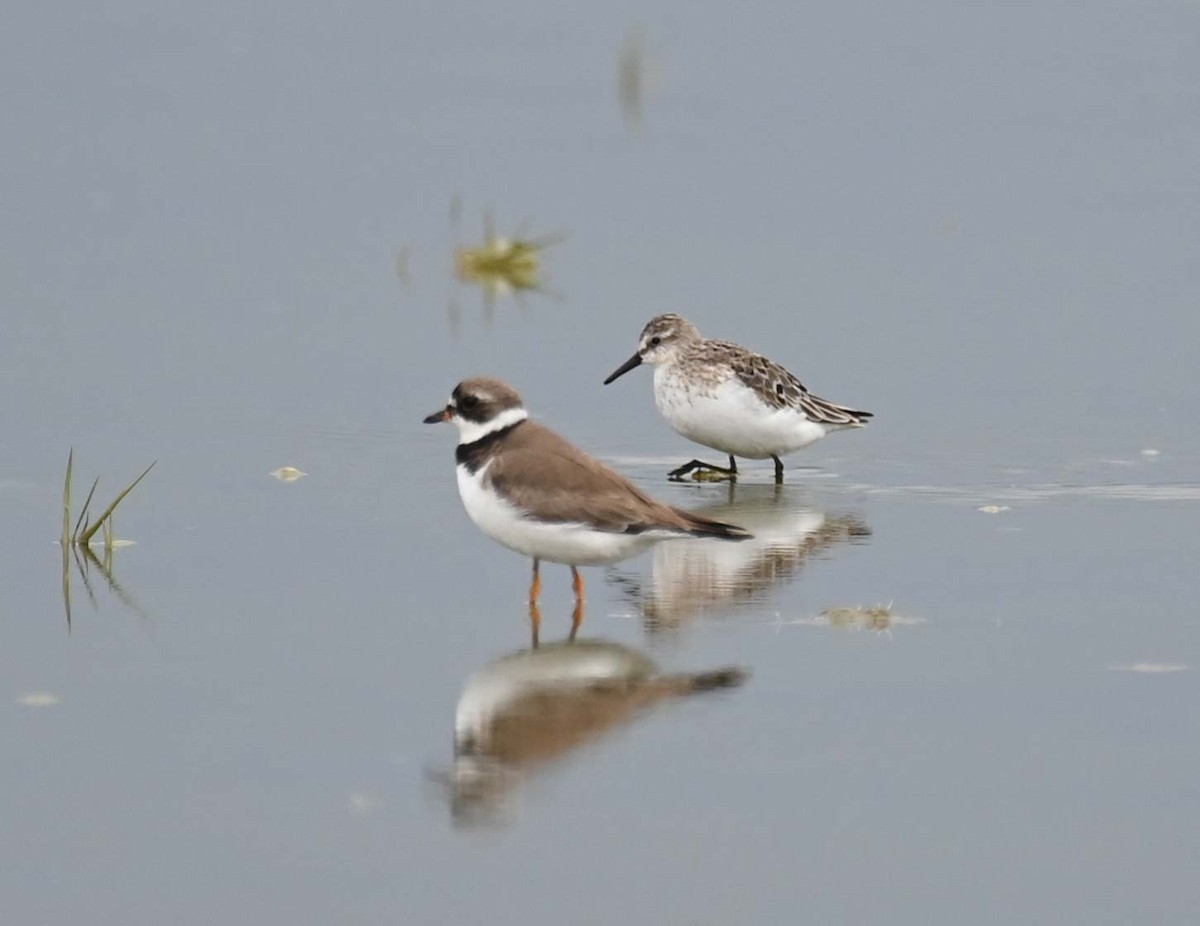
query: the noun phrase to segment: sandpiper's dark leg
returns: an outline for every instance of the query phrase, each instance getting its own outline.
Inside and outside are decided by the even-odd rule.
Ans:
[[[729,466],[728,468],[730,472],[736,475],[737,471],[736,461],[733,455],[729,453],[728,457],[729,461]]]
[[[670,480],[681,481],[683,477],[694,471],[713,473],[722,475],[731,480],[735,480],[737,476],[736,464],[728,468],[693,459],[686,464],[668,473]],[[732,464],[733,458],[729,457]]]
[[[772,455],[775,469],[775,480],[776,484],[782,484],[784,480],[784,467],[782,462],[778,456]]]
[[[536,601],[531,600],[529,604],[529,613],[531,629],[531,647],[536,650],[539,646],[540,612]]]

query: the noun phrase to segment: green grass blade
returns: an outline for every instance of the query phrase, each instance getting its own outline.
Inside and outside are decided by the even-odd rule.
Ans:
[[[64,483],[63,498],[63,523],[61,543],[65,548],[70,538],[69,528],[70,524],[70,500],[73,464],[73,447],[70,447]]]
[[[72,542],[77,542],[80,532],[80,526],[84,525],[85,531],[87,523],[86,518],[92,498],[98,485],[99,476],[97,476],[92,485],[75,525],[75,529],[70,538]]]
[[[62,561],[62,590],[67,622],[68,633],[70,633],[72,626],[72,617],[70,591],[70,560],[68,550],[69,544],[64,540],[62,547],[63,558]]]
[[[103,513],[97,522],[87,529],[80,537],[80,543],[87,545],[91,538],[104,522],[114,511],[120,503],[150,471],[155,466],[157,461],[153,461],[129,486],[122,490]]]
[[[87,546],[72,546],[72,554],[89,600],[94,610],[98,610],[98,602],[90,581],[88,562],[96,562],[96,557]]]

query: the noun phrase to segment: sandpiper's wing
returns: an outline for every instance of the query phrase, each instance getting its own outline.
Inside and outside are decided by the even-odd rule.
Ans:
[[[789,408],[802,412],[809,420],[823,424],[853,427],[864,425],[872,413],[835,404],[809,392],[799,379],[782,366],[763,356],[731,342],[709,341],[704,346],[713,356],[728,365],[741,382],[759,394],[765,403],[777,409]]]

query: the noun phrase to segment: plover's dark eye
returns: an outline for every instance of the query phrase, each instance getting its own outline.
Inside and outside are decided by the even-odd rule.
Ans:
[[[469,410],[478,406],[479,400],[477,396],[468,394],[459,399],[458,405],[461,408]]]

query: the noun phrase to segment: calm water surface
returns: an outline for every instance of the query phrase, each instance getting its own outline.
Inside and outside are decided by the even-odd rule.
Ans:
[[[941,3],[892,11],[841,3],[750,17],[723,7],[363,7],[347,14],[258,3],[182,11],[131,2],[15,13],[0,55],[8,87],[0,344],[0,681],[1,907],[8,923],[376,923],[1191,922],[1200,908],[1196,584],[1200,474],[1196,234],[1200,9],[1184,3],[977,10]],[[570,571],[543,569],[542,649],[528,653],[527,562],[482,538],[463,514],[452,477],[452,432],[419,424],[461,377],[478,372],[511,379],[536,415],[670,502],[751,527],[753,542],[667,544],[608,570],[588,569],[584,626],[572,647]],[[872,425],[792,456],[785,486],[754,462],[738,486],[667,483],[664,472],[700,452],[659,421],[645,369],[601,387],[656,311],[683,311],[706,332],[764,349],[828,398],[877,412]],[[74,445],[77,500],[97,473],[104,502],[154,458],[159,464],[120,509],[111,569],[69,561],[70,627],[57,545],[63,466]],[[488,210],[499,233],[568,236],[541,252],[540,288],[519,301],[454,277],[454,246],[482,243]],[[621,49],[641,63],[641,125],[618,102]],[[267,474],[289,464],[308,474],[289,484]]]

